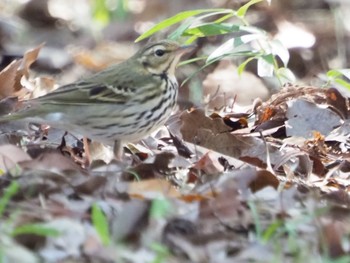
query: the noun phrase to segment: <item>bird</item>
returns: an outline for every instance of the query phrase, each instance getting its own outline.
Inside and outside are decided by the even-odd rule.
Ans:
[[[148,43],[128,59],[118,64],[114,64],[103,70],[67,85],[62,86],[52,92],[40,97],[23,101],[19,109],[4,117],[0,117],[0,121],[24,119],[31,122],[48,125],[60,129],[76,133],[96,141],[106,144],[114,143],[113,151],[116,158],[120,159],[122,155],[122,147],[125,142],[138,141],[163,126],[170,116],[176,104],[179,86],[174,73],[182,55],[192,49],[195,45],[181,45],[177,42],[172,40],[160,40],[160,41]]]

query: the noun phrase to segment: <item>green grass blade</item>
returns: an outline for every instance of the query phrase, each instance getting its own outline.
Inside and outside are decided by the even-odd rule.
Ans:
[[[18,192],[19,188],[19,184],[15,181],[13,181],[10,185],[10,186],[6,188],[2,197],[0,200],[0,216],[1,218],[7,205],[12,197],[13,196]]]
[[[109,225],[108,221],[105,215],[98,205],[93,203],[91,216],[92,218],[92,222],[95,228],[101,239],[103,244],[106,245],[110,244]]]
[[[45,225],[41,224],[27,224],[16,227],[12,232],[11,235],[14,236],[22,234],[33,234],[41,236],[49,236],[56,237],[60,235],[60,232],[57,230],[53,228],[47,227]]]

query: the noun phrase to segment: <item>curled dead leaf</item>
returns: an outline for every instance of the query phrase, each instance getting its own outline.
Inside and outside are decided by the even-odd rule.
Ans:
[[[0,99],[2,99],[13,95],[14,92],[20,88],[15,85],[18,85],[16,81],[16,77],[18,73],[18,68],[21,63],[22,63],[21,60],[14,60],[14,61],[10,63],[7,67],[0,72]]]
[[[19,60],[15,60],[12,62],[4,69],[0,73],[0,99],[10,96],[14,95],[14,93],[20,91],[22,88],[21,80],[23,76],[27,79],[29,78],[29,69],[31,65],[35,62],[38,56],[40,50],[44,44],[40,44],[40,45],[34,48],[29,50],[24,54],[23,59]]]
[[[23,57],[22,62],[18,70],[18,77],[20,78],[16,80],[19,81],[21,77],[19,77],[20,76],[25,76],[27,79],[29,76],[29,69],[32,64],[37,60],[39,53],[41,49],[44,45],[46,43],[42,43],[36,47],[26,51]]]

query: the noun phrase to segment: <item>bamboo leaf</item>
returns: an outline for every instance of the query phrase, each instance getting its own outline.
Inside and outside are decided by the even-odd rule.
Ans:
[[[270,43],[271,48],[271,52],[275,55],[277,55],[282,61],[284,66],[286,67],[289,61],[290,55],[288,49],[284,47],[280,41],[278,40],[272,40]]]
[[[258,58],[257,71],[258,75],[261,77],[272,77],[274,72],[274,58],[272,54],[267,55],[263,56],[262,56]]]
[[[245,69],[245,68],[249,62],[250,62],[255,59],[257,58],[255,57],[250,57],[247,59],[239,65],[237,69],[238,73],[238,75],[241,75]]]
[[[348,89],[349,91],[350,89],[350,83],[342,79],[336,79],[335,82],[344,87]]]
[[[239,31],[240,27],[238,25],[224,24],[213,23],[215,22],[211,23],[207,23],[196,26],[186,30],[183,35],[194,35],[197,37],[215,36],[218,35],[230,33]]]
[[[252,0],[250,1],[241,7],[237,10],[236,14],[238,17],[243,18],[245,15],[247,11],[250,7],[251,6],[264,0]]]
[[[254,40],[256,40],[262,37],[262,35],[260,34],[247,34],[239,37],[233,38],[232,38],[227,41],[216,49],[208,56],[207,63],[220,57],[222,57],[228,54],[231,54],[238,47],[244,44],[246,44]]]
[[[279,79],[280,80],[282,84],[289,83],[294,83],[296,81],[296,77],[295,76],[291,70],[285,67],[278,68],[276,74]]]
[[[205,13],[210,13],[223,12],[228,13],[233,11],[229,9],[197,9],[199,10],[194,10],[186,11],[179,13],[157,24],[137,38],[134,42],[138,42],[146,38],[163,29],[173,25],[182,21],[190,17]]]

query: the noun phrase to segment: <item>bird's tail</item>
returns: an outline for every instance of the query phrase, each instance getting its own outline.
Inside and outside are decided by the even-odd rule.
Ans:
[[[23,119],[28,117],[28,113],[24,110],[25,108],[22,102],[19,102],[17,97],[7,97],[9,98],[2,99],[0,102],[0,122],[6,122]]]

